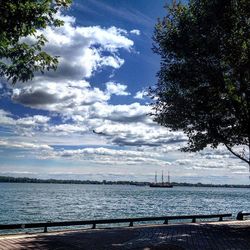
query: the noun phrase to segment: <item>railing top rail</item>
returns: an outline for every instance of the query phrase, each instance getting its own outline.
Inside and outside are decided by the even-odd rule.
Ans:
[[[250,215],[250,213],[247,213],[243,212],[241,213],[245,216]]]
[[[216,218],[229,217],[233,216],[231,214],[202,214],[198,215],[181,215],[171,216],[151,217],[147,217],[129,218],[107,219],[92,220],[74,221],[49,222],[34,223],[12,224],[0,224],[0,230],[9,229],[16,229],[31,228],[48,227],[73,226],[77,225],[106,224],[119,223],[134,222],[147,221],[168,220],[190,219]]]

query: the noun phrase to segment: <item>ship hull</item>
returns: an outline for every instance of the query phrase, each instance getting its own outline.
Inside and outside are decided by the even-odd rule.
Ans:
[[[155,188],[173,188],[173,185],[169,184],[170,185],[155,184],[151,184],[148,186]]]

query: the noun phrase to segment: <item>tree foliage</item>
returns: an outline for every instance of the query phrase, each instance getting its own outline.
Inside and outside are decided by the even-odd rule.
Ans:
[[[71,0],[0,0],[0,76],[4,76],[14,84],[18,81],[26,81],[32,79],[34,76],[34,72],[54,69],[55,71],[58,61],[57,57],[54,57],[42,50],[47,40],[42,34],[38,35],[37,30],[43,29],[47,26],[59,26],[63,24],[62,20],[56,18],[55,14],[63,7],[67,7],[71,2]],[[32,44],[27,42],[24,38],[28,36],[33,36],[35,41]]]
[[[167,8],[167,15],[156,23],[154,37],[154,52],[161,56],[161,67],[158,73],[158,82],[155,88],[151,90],[152,97],[156,100],[154,104],[154,111],[155,121],[174,130],[183,130],[188,136],[188,144],[183,151],[199,151],[209,145],[215,148],[221,143],[225,145],[230,152],[249,164],[249,155],[243,151],[235,151],[235,146],[244,146],[249,153],[250,127],[250,52],[250,7],[249,0],[191,0],[187,6],[177,2]]]

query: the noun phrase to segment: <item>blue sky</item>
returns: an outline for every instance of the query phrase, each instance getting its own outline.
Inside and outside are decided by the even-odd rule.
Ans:
[[[153,181],[155,172],[170,171],[172,180],[179,181],[213,183],[248,183],[247,165],[230,155],[222,145],[216,151],[209,148],[197,153],[183,153],[178,150],[186,143],[186,137],[181,131],[173,132],[154,123],[149,115],[151,111],[150,100],[146,97],[147,88],[157,83],[156,73],[159,69],[160,58],[152,52],[152,38],[154,26],[158,17],[164,17],[166,1],[141,0],[133,1],[90,0],[86,1],[74,1],[69,10],[58,15],[65,23],[61,28],[51,28],[41,31],[49,40],[44,49],[54,55],[59,56],[59,65],[56,72],[48,72],[43,75],[37,73],[32,81],[25,83],[18,83],[14,86],[1,78],[0,87],[0,175],[23,176],[46,178],[109,180],[126,180]],[[28,41],[32,42],[33,38],[29,36]]]

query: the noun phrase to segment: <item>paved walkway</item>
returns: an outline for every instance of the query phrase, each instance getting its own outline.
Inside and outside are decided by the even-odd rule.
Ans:
[[[143,250],[185,250],[183,249],[192,250],[250,250],[250,220],[245,221],[241,221],[209,223],[194,223],[167,225],[141,226],[130,228],[102,229],[86,230],[68,231],[51,233],[47,233],[24,235],[0,236],[0,250],[28,249],[57,250],[120,250],[134,249]]]

